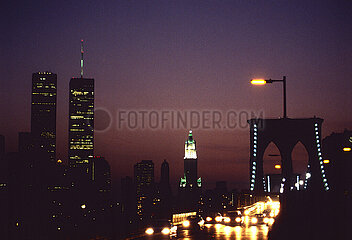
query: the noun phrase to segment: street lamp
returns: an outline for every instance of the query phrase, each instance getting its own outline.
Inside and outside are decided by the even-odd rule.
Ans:
[[[287,118],[286,105],[286,76],[283,76],[283,79],[279,80],[267,79],[269,80],[261,79],[253,79],[251,80],[251,84],[256,85],[265,85],[267,83],[282,82],[283,84],[283,104],[284,118]]]
[[[281,165],[278,164],[274,166],[276,170],[277,169],[281,169]]]

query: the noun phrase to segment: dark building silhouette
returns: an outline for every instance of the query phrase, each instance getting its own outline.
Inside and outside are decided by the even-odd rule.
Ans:
[[[352,131],[345,130],[344,132],[340,133],[333,133],[325,138],[323,141],[323,155],[326,162],[325,166],[326,166],[327,175],[331,181],[331,187],[334,192],[340,194],[344,194],[352,200],[352,177],[351,173],[352,165]]]
[[[111,175],[110,166],[108,162],[106,161],[104,157],[97,156],[93,156],[91,160],[91,171],[92,175],[91,178],[96,188],[99,193],[104,193],[109,194],[111,191]]]
[[[193,138],[192,131],[189,131],[188,137],[185,143],[184,169],[184,177],[180,181],[179,187],[180,201],[182,204],[181,208],[185,210],[197,210],[200,196],[201,192],[201,185],[202,185],[200,176],[198,179],[197,166],[198,162],[196,148],[196,142]]]
[[[167,161],[165,160],[164,160],[161,166],[161,175],[160,184],[163,185],[168,186],[170,185],[169,178],[169,165]]]
[[[69,150],[68,148],[69,163],[70,167],[81,167],[84,171],[88,171],[89,167],[90,157],[92,157],[94,153],[94,83],[94,79],[80,78],[71,78],[69,86],[70,90],[69,95]]]
[[[6,158],[5,157],[5,137],[2,135],[0,135],[0,188],[0,213],[1,211],[0,218],[0,233],[3,238],[7,238],[7,232],[6,234],[8,222],[8,206],[9,202],[8,193],[8,162]]]
[[[127,176],[121,179],[121,195],[120,193],[121,199],[121,223],[122,227],[120,231],[122,235],[126,235],[134,231],[136,216],[136,194],[135,187],[133,182],[133,178]]]
[[[51,224],[52,214],[50,202],[50,192],[48,188],[53,181],[53,171],[49,155],[44,149],[40,150],[20,153],[10,153],[6,154],[5,159],[8,163],[7,178],[7,196],[8,202],[0,207],[5,207],[4,211],[0,211],[7,217],[7,232],[9,235],[7,239],[43,239],[48,238],[53,227]]]
[[[5,137],[2,135],[0,135],[0,156],[4,155],[5,153]]]
[[[53,73],[47,72],[38,72],[32,74],[32,88],[31,111],[31,133],[34,140],[34,144],[36,148],[41,148],[48,152],[51,161],[56,161],[56,105],[57,83],[57,75]]]
[[[166,218],[164,219],[170,218],[173,204],[172,194],[169,177],[169,164],[165,159],[161,165],[161,175],[160,182],[157,189],[157,195],[153,204],[153,205],[157,207],[155,210],[159,218]]]
[[[135,212],[135,206],[136,208],[135,201],[135,195],[136,197],[134,184],[132,178],[128,176],[127,176],[121,179],[121,195],[122,211],[124,216],[126,216],[131,217]]]
[[[136,201],[137,213],[141,219],[148,217],[151,213],[152,201],[154,182],[154,163],[150,160],[142,160],[142,161],[134,165],[134,182],[136,189]]]
[[[35,140],[34,140],[32,135],[31,132],[19,132],[18,137],[18,151],[21,152],[28,152],[34,150]]]

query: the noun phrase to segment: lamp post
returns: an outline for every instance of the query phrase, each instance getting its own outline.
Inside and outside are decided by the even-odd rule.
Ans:
[[[251,84],[256,85],[265,85],[267,83],[282,82],[283,84],[283,116],[284,114],[283,118],[287,118],[286,103],[286,76],[283,76],[283,79],[278,80],[268,79],[269,80],[261,79],[253,79],[251,80]]]

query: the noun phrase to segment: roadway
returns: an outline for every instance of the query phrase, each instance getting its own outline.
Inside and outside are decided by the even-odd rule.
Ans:
[[[269,227],[265,225],[251,226],[236,226],[232,227],[221,224],[205,224],[204,230],[195,231],[185,230],[181,230],[177,232],[177,236],[172,239],[195,240],[233,240],[265,240],[267,239]],[[147,236],[145,234],[132,238],[128,239],[135,239],[140,240],[144,239],[147,240],[151,240],[168,239],[163,236],[159,235],[153,236]]]

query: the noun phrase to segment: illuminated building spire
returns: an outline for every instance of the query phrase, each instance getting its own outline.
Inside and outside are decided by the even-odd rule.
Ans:
[[[80,73],[82,79],[83,77],[83,52],[84,54],[83,47],[83,39],[81,39],[81,61],[80,66],[81,64],[81,75]]]
[[[188,138],[185,143],[185,154],[184,159],[197,159],[196,148],[196,143],[194,139],[193,140],[192,131],[191,129],[189,132]]]

